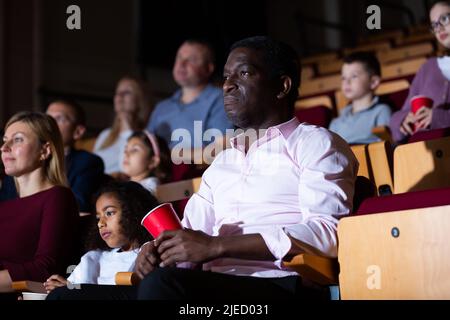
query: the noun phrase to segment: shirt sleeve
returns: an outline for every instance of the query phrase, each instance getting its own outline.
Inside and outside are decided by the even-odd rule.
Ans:
[[[213,227],[215,222],[212,195],[210,188],[207,184],[203,178],[198,192],[193,195],[189,200],[185,208],[184,215],[182,222],[183,227],[195,230],[200,230],[209,235],[213,235]],[[197,267],[197,264],[189,262],[185,262],[181,263],[177,263],[177,267],[182,268],[192,269]]]
[[[392,112],[389,106],[385,104],[382,104],[380,107],[378,115],[376,119],[375,125],[378,126],[390,125],[389,124],[390,120],[392,113]]]
[[[205,175],[204,175],[198,192],[194,194],[189,200],[185,208],[184,217],[182,221],[183,227],[195,230],[200,230],[204,232],[209,235],[213,235],[213,227],[215,222],[212,193],[210,188],[205,179]]]
[[[299,224],[285,227],[284,231],[292,240],[292,245],[278,245],[285,251],[272,252],[276,258],[283,258],[292,247],[296,253],[311,252],[331,257],[337,257],[337,224],[340,217],[349,214],[352,209],[355,182],[358,168],[358,163],[347,143],[339,137],[333,134],[324,134],[322,130],[320,134],[312,134],[297,148],[295,158],[302,170],[298,190],[300,208],[303,218]],[[286,242],[286,238],[281,235],[276,235],[281,241]]]
[[[436,129],[450,127],[450,109],[446,109],[439,107],[435,107],[437,108],[433,108],[432,112],[433,112],[432,116],[432,120],[431,124],[430,129]]]
[[[80,262],[73,271],[67,279],[69,281],[73,284],[97,284],[97,279],[100,273],[99,262],[98,264],[99,256],[100,252],[94,251],[90,251],[83,255]]]
[[[155,107],[149,119],[146,129],[153,134],[157,134],[156,129],[158,123],[160,110],[161,108],[161,102],[160,101]]]

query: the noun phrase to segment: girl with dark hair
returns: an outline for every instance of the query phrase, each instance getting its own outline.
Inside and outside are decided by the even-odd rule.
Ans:
[[[139,183],[152,193],[155,193],[156,188],[159,184],[167,181],[169,176],[170,170],[169,150],[164,141],[152,134],[146,131],[139,131],[133,133],[128,139],[124,154],[123,166],[123,171],[131,180]]]
[[[69,283],[74,284],[115,284],[115,273],[125,271],[132,271],[140,246],[151,239],[150,234],[139,224],[146,213],[158,205],[157,200],[145,189],[136,182],[113,182],[100,190],[96,198],[96,222],[93,226],[87,241],[87,247],[88,251],[83,257],[70,276],[66,279],[59,275],[53,275],[43,284],[48,293],[57,287],[65,286]]]

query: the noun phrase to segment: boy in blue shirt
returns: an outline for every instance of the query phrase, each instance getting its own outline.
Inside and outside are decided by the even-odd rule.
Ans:
[[[373,54],[366,52],[358,52],[349,55],[344,58],[344,63],[342,69],[342,80],[341,89],[344,95],[351,103],[344,108],[339,116],[331,121],[329,129],[343,137],[350,144],[366,144],[378,141],[380,139],[371,132],[372,128],[379,126],[388,125],[391,117],[391,108],[386,104],[380,102],[379,97],[374,94],[381,81],[381,70],[379,62]]]

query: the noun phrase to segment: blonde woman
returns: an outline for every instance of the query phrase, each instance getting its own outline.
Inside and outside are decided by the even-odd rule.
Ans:
[[[73,252],[78,223],[78,208],[72,192],[66,186],[66,178],[64,172],[64,154],[62,140],[58,127],[54,119],[42,113],[32,112],[22,112],[13,116],[6,125],[1,150],[1,156],[7,175],[14,177],[19,198],[6,201],[0,203],[0,292],[11,291],[11,282],[23,280],[44,281],[52,274],[56,272],[66,271]]]
[[[114,98],[114,102],[115,118],[112,127],[106,129],[102,131],[96,141],[94,148],[94,152],[103,159],[105,166],[105,173],[114,175],[122,170],[120,165],[123,161],[123,157],[125,146],[129,137],[133,131],[141,130],[145,125],[149,115],[149,109],[142,85],[137,79],[130,77],[124,77],[118,82]]]

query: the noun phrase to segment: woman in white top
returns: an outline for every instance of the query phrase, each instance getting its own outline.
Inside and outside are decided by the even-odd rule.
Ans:
[[[147,241],[151,240],[151,236],[140,224],[143,217],[158,204],[157,200],[145,189],[139,183],[131,182],[114,182],[102,188],[99,192],[96,203],[96,223],[92,227],[87,247],[89,251],[85,254],[70,276],[66,279],[59,275],[53,275],[43,284],[49,293],[58,287],[68,287],[63,289],[82,288],[80,284],[115,284],[115,276],[116,272],[132,271],[140,246]]]
[[[120,165],[122,162],[124,148],[127,140],[133,131],[142,129],[146,124],[149,114],[149,108],[142,84],[137,79],[130,77],[124,77],[118,83],[114,98],[114,103],[115,117],[112,127],[106,129],[101,132],[96,141],[94,148],[94,152],[103,159],[105,166],[105,173],[115,175],[121,171]]]
[[[170,173],[169,152],[168,148],[163,140],[146,131],[136,131],[128,139],[125,149],[124,158],[122,165],[123,171],[129,178],[132,181],[138,182],[155,195],[157,185],[167,181]]]

